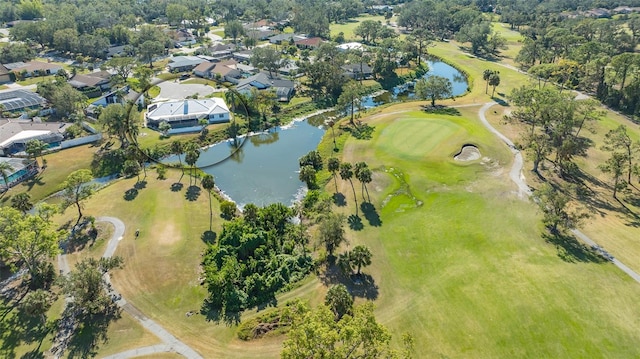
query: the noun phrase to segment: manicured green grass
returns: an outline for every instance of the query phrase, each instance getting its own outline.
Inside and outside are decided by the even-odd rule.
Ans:
[[[379,21],[385,23],[384,16],[372,16],[366,15],[364,16],[357,17],[345,23],[341,24],[330,24],[330,35],[332,39],[341,32],[345,33],[344,34],[345,40],[354,41],[362,39],[353,34],[355,28],[359,25],[359,23],[365,20],[370,20]]]
[[[364,231],[350,232],[351,246],[364,243],[372,249],[374,265],[364,271],[373,276],[379,289],[377,315],[399,339],[403,332],[411,332],[416,340],[416,351],[422,357],[465,357],[474,358],[515,357],[636,357],[640,352],[634,343],[640,335],[640,324],[634,319],[640,311],[633,303],[640,291],[640,286],[612,265],[583,262],[568,263],[559,258],[555,248],[542,239],[538,215],[533,205],[516,197],[507,175],[511,157],[506,147],[480,126],[474,116],[477,108],[464,109],[461,117],[420,114],[398,105],[384,110],[387,114],[366,121],[376,127],[373,139],[368,141],[350,139],[342,151],[344,160],[354,161],[366,160],[376,171],[370,189],[382,223],[380,227],[369,226],[363,217]],[[481,160],[463,164],[452,160],[452,151],[467,142],[476,143],[484,157],[492,158],[483,165]],[[351,188],[344,182],[341,190],[352,207]],[[442,121],[453,121],[460,130],[442,129]],[[414,133],[434,131],[417,140]],[[354,208],[348,207],[346,213],[354,213]],[[334,191],[332,182],[326,188]]]
[[[514,60],[517,55],[522,47],[523,42],[524,38],[519,32],[511,29],[509,25],[505,23],[493,22],[492,25],[492,30],[501,35],[506,41],[507,49],[500,50],[500,55],[504,57],[503,61],[512,65],[516,65]]]
[[[154,172],[149,172],[145,188],[139,190],[136,197],[129,201],[124,199],[125,191],[134,187],[135,179],[117,181],[98,193],[86,203],[86,215],[108,215],[118,217],[124,221],[128,229],[115,254],[124,257],[124,268],[112,274],[114,286],[131,302],[144,313],[157,321],[173,334],[199,351],[206,357],[277,357],[282,338],[271,338],[263,341],[243,342],[236,338],[236,327],[208,322],[200,314],[188,317],[184,313],[191,311],[198,313],[206,295],[206,289],[200,285],[200,259],[206,244],[200,238],[203,232],[209,228],[209,203],[206,191],[202,191],[195,201],[184,198],[190,181],[187,173],[182,179],[183,189],[174,192],[169,188],[180,179],[180,171],[173,170],[166,181],[156,180]],[[319,280],[307,279],[296,289],[279,297],[280,303],[295,297],[312,299],[318,291],[323,291]],[[223,221],[220,217],[219,204],[213,198],[213,230],[219,233]],[[73,218],[73,213],[68,213],[58,221],[65,222]],[[134,229],[140,229],[140,237],[134,240]],[[254,310],[244,314],[249,317],[256,315]]]
[[[34,77],[25,78],[24,80],[20,81],[16,81],[16,83],[22,86],[26,86],[40,83],[45,81],[54,80],[55,76],[51,75],[50,76]]]
[[[17,193],[28,192],[31,196],[34,203],[58,191],[61,184],[71,172],[80,169],[89,168],[93,157],[93,154],[98,148],[91,144],[88,144],[48,154],[43,157],[47,160],[47,167],[36,176],[13,187],[4,195],[0,199],[0,203],[5,204],[10,203],[10,198]],[[42,164],[40,157],[38,162]]]
[[[528,83],[532,80],[526,75],[500,65],[494,62],[477,58],[469,54],[460,51],[459,44],[453,41],[447,43],[441,42],[437,42],[435,46],[428,49],[429,53],[444,59],[467,74],[471,91],[462,98],[455,101],[444,102],[445,104],[454,105],[473,103],[477,104],[491,101],[491,88],[489,88],[488,94],[485,94],[485,89],[486,83],[482,77],[483,71],[487,69],[499,71],[501,80],[500,84],[496,89],[496,98],[507,101],[505,96],[510,94],[513,89]]]

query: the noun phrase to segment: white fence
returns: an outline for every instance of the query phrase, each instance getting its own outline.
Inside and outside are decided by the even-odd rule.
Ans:
[[[62,141],[59,148],[64,149],[69,148],[85,144],[90,143],[101,140],[102,138],[102,134],[98,133],[93,135]]]

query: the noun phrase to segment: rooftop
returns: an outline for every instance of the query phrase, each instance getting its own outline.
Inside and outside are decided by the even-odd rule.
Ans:
[[[165,120],[169,121],[177,119],[202,118],[210,114],[216,114],[229,113],[229,109],[223,99],[214,97],[209,99],[191,99],[180,101],[173,101],[152,105],[148,108],[152,109],[148,112],[147,117],[151,118],[156,121],[161,120]]]
[[[44,98],[37,94],[37,93],[25,90],[14,90],[8,91],[0,92],[0,104],[8,111],[13,111],[20,110],[24,108],[34,107],[43,105],[46,101]]]
[[[25,168],[32,161],[27,159],[22,158],[6,157],[0,157],[0,163],[9,163],[9,164],[13,169],[11,172],[15,173]]]
[[[43,70],[62,69],[61,65],[53,63],[49,63],[37,61],[31,61],[26,63],[22,62],[11,63],[9,64],[5,64],[6,68],[12,71],[16,71],[20,72],[24,71],[31,72],[39,70]]]
[[[27,120],[2,120],[0,123],[0,147],[7,145],[9,143],[22,141],[28,139],[33,139],[58,134],[63,134],[68,126],[73,125],[69,123],[53,122],[39,122]]]

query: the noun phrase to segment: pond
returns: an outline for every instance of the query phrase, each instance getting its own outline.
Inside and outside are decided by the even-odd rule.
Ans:
[[[452,92],[453,96],[460,96],[467,92],[468,86],[467,80],[465,76],[459,72],[456,68],[441,61],[432,61],[427,61],[429,71],[422,77],[426,78],[435,75],[444,77],[450,80],[452,84]],[[397,100],[411,99],[415,97],[415,94],[412,87],[408,84],[404,84],[394,87],[391,91],[380,93],[374,96],[366,96],[363,100],[362,105],[366,108],[371,108]]]
[[[232,142],[225,142],[214,145],[202,152],[196,165],[205,172],[214,175],[217,187],[241,207],[249,203],[261,206],[279,202],[289,206],[304,195],[306,186],[298,178],[298,159],[310,151],[316,149],[324,134],[323,122],[330,113],[309,118],[308,120],[297,122],[283,128],[276,128],[267,132],[247,137],[239,148],[233,146]],[[467,80],[453,67],[442,62],[428,61],[430,71],[425,76],[434,74],[449,78],[452,82],[454,95],[459,96],[467,91]],[[400,95],[387,92],[373,98],[369,96],[363,100],[365,107],[374,107],[386,102],[400,99],[404,96],[411,97],[412,93]],[[167,158],[166,162],[176,162],[176,157]],[[386,95],[386,101],[382,101]]]
[[[214,145],[202,152],[196,165],[201,167],[204,172],[214,175],[217,186],[229,197],[241,207],[249,203],[261,206],[279,202],[287,205],[291,205],[304,194],[305,184],[298,179],[299,158],[312,150],[316,149],[325,131],[318,123],[313,125],[306,121],[300,121],[283,128],[275,128],[267,132],[240,139],[239,142],[244,141],[241,147],[237,148],[233,146],[232,142],[225,142]]]

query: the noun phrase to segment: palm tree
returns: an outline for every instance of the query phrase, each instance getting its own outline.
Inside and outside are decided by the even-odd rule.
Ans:
[[[5,190],[9,190],[9,176],[14,169],[9,163],[10,162],[0,162],[0,175],[1,175],[4,182]]]
[[[40,156],[42,157],[43,153],[47,148],[48,144],[40,140],[36,139],[35,140],[31,140],[26,143],[26,147],[25,151],[29,156],[33,157],[36,162],[36,165],[39,166],[38,162],[37,161],[37,157]],[[43,160],[43,166],[44,164],[44,158],[42,158]]]
[[[180,164],[180,168],[182,172],[182,175],[184,175],[184,169],[181,156],[184,151],[184,149],[183,145],[180,141],[175,141],[171,142],[170,149],[172,153],[177,155]]]
[[[364,192],[366,189],[368,199],[369,197],[368,190],[366,184],[372,181],[371,175],[372,175],[371,171],[368,166],[365,162],[358,162],[355,166],[355,177],[360,181],[362,186],[361,192],[364,202],[365,200],[364,196]]]
[[[488,92],[489,81],[494,72],[493,70],[487,69],[483,71],[483,80],[487,81],[486,82],[485,93],[486,95]]]
[[[496,70],[490,77],[487,83],[493,87],[492,96],[493,97],[495,93],[496,88],[500,83],[500,77],[498,72]]]
[[[20,211],[21,211],[25,216],[27,212],[33,208],[33,204],[31,201],[31,197],[28,192],[23,192],[14,196],[11,200],[11,207],[12,207]]]
[[[308,165],[303,165],[300,169],[299,175],[299,179],[304,182],[305,182],[308,188],[308,189],[312,189],[315,187],[316,177],[316,171],[312,166]]]
[[[336,189],[336,193],[338,192],[337,181],[337,173],[340,169],[340,160],[337,158],[333,157],[328,159],[327,168],[331,173],[334,179],[334,181]]]
[[[358,277],[361,273],[361,267],[370,265],[371,263],[372,255],[368,247],[363,245],[359,245],[354,248],[351,252],[349,256],[353,266],[357,267],[357,273]]]
[[[343,252],[338,255],[336,263],[338,267],[342,272],[342,273],[346,275],[350,275],[352,273],[353,269],[351,261],[351,252],[347,251]]]
[[[356,203],[356,217],[358,214],[358,210],[357,199],[355,189],[352,180],[354,174],[352,169],[352,165],[349,163],[341,163],[339,167],[339,169],[340,177],[344,180],[348,180],[351,184],[354,196],[354,200]]]
[[[193,177],[193,172],[195,168],[195,164],[197,161],[200,155],[200,151],[197,147],[195,148],[191,148],[187,150],[185,157],[185,161],[190,167],[190,184]]]
[[[213,175],[209,174],[206,174],[202,179],[201,183],[203,188],[207,191],[209,195],[210,215],[210,232],[212,229],[212,210],[211,195],[211,191],[214,189],[215,185],[215,181]]]

